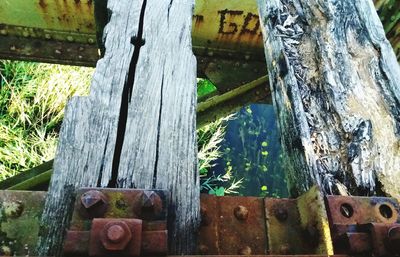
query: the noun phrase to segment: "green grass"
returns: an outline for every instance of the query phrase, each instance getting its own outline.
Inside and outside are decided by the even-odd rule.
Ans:
[[[45,162],[53,159],[55,155],[59,129],[63,118],[65,105],[71,96],[88,94],[90,82],[94,69],[68,66],[22,62],[0,61],[0,182],[23,171],[33,168]],[[231,185],[229,174],[218,178],[209,173],[213,161],[220,157],[219,145],[224,137],[224,125],[226,120],[220,120],[198,130],[199,164],[201,175],[202,187],[211,190],[223,189],[225,193],[233,193],[241,181],[233,181]],[[199,79],[198,94],[208,94],[216,89],[210,82]]]
[[[58,65],[22,62],[0,61],[0,181],[15,175],[21,171],[32,168],[54,158],[60,125],[64,114],[63,110],[68,99],[73,96],[87,94],[93,69]]]

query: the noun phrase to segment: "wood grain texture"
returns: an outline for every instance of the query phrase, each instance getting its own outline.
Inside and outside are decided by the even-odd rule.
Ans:
[[[292,195],[297,195],[305,191],[313,184],[319,184],[328,194],[352,194],[361,195],[386,194],[396,197],[400,196],[400,116],[400,69],[393,50],[388,42],[372,1],[368,0],[258,0],[263,32],[266,57],[273,100],[278,117],[285,157],[289,188]]]
[[[199,204],[199,180],[197,172],[196,121],[195,111],[196,97],[196,62],[192,53],[191,28],[194,1],[190,0],[159,1],[155,0],[108,0],[108,8],[111,18],[104,31],[105,55],[97,64],[89,96],[72,99],[67,106],[54,167],[54,171],[42,220],[41,238],[38,249],[41,256],[59,255],[65,230],[68,225],[75,190],[80,187],[102,187],[139,188],[147,189],[156,188],[171,190],[170,227],[170,252],[176,254],[191,253],[195,244],[194,231],[198,224]]]

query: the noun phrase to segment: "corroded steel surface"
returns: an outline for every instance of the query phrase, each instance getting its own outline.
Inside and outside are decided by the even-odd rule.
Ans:
[[[400,233],[399,202],[393,198],[373,197],[353,197],[331,196],[326,197],[325,205],[317,188],[313,189],[297,199],[280,199],[249,197],[220,197],[203,195],[201,199],[201,207],[202,222],[200,233],[199,252],[204,255],[222,254],[263,256],[267,254],[305,254],[303,255],[278,255],[282,256],[348,256],[346,255],[334,255],[329,250],[329,236],[325,235],[326,227],[330,225],[334,242],[336,254],[364,254],[363,256],[398,256],[400,252]],[[139,247],[141,254],[163,255],[167,252],[167,233],[165,197],[165,191],[146,191],[146,195],[140,190],[95,189],[82,189],[78,194],[74,216],[71,227],[75,229],[68,231],[64,246],[70,256],[84,256],[88,254],[90,245],[100,251],[92,250],[92,256],[100,256],[115,251],[111,248],[122,245],[126,250],[132,243],[136,244],[129,252],[137,254]],[[35,255],[33,249],[36,244],[39,219],[46,192],[30,192],[0,191],[1,214],[2,255]],[[123,222],[128,223],[135,219],[142,219],[140,229],[135,225],[128,225],[129,232],[114,226]],[[105,206],[107,211],[99,213],[103,218],[94,220],[87,213],[96,210],[91,208]],[[327,224],[326,206],[330,224]],[[125,250],[117,249],[119,255]]]
[[[339,253],[354,254],[362,254],[367,255],[372,254],[375,256],[400,256],[399,242],[400,220],[400,207],[398,202],[395,198],[373,197],[357,197],[335,196],[326,196],[326,202],[333,240],[335,248],[335,252]]]
[[[97,189],[83,188],[78,191],[71,223],[64,245],[64,254],[70,256],[82,255],[99,256],[107,256],[114,254],[121,256],[131,256],[167,254],[168,248],[167,213],[167,198],[169,194],[165,191],[161,190],[107,189],[95,188]],[[78,239],[82,236],[82,240]]]
[[[12,191],[0,191],[0,255],[17,256],[35,255],[35,250],[39,228],[39,219],[42,212],[46,193],[42,192]]]
[[[142,221],[137,219],[93,219],[90,235],[89,254],[91,256],[107,256],[113,253],[117,253],[121,256],[140,256],[141,252],[142,236]]]
[[[74,63],[93,66],[97,58],[96,33],[96,22],[94,16],[94,0],[66,0],[62,1],[36,0],[0,1],[0,40],[6,49],[0,49],[0,57],[6,57],[21,58],[54,62]],[[262,38],[255,0],[226,1],[214,0],[197,0],[193,18],[193,39],[194,51],[199,55],[211,57],[215,56],[233,58],[245,60],[263,60],[264,56],[263,51]],[[92,55],[88,56],[71,51],[74,55],[65,54],[70,44],[75,44],[77,48],[82,47]],[[30,41],[23,43],[14,38],[29,39],[38,43],[32,45]],[[52,46],[50,48],[44,48],[39,44]],[[62,43],[60,48],[55,42]],[[14,46],[18,51],[10,50]],[[58,53],[52,53],[57,49]]]
[[[269,254],[298,254],[302,253],[325,254],[333,254],[333,248],[329,231],[329,226],[323,199],[318,187],[314,187],[308,192],[297,199],[283,199],[265,198],[265,204],[266,220],[268,235]]]
[[[333,224],[351,225],[352,224],[381,223],[400,223],[400,212],[399,214],[400,207],[398,202],[395,198],[379,197],[357,197],[335,196],[327,196],[327,208],[330,221]]]
[[[219,197],[208,195],[201,195],[201,210],[202,224],[199,233],[199,253],[206,255],[230,254],[234,255],[239,254],[251,255],[263,254],[267,254],[267,243],[263,202],[263,198],[249,197]]]
[[[13,1],[0,1],[0,40],[6,48],[0,50],[0,57],[18,58],[53,62],[74,63],[80,65],[94,65],[98,57],[96,45],[96,23],[94,14],[95,8],[94,4],[104,5],[104,0],[95,1],[91,0],[13,0]],[[195,53],[199,56],[217,57],[221,59],[234,58],[246,61],[258,60],[263,61],[264,57],[262,39],[258,14],[256,0],[197,0],[193,18],[193,43]],[[399,57],[400,54],[399,17],[395,15],[398,7],[390,5],[388,0],[374,0],[382,16],[388,35]],[[75,43],[77,48],[84,47],[89,55],[84,55],[71,51],[72,55],[66,55],[67,50],[71,48],[67,43]],[[30,44],[30,41],[20,42],[11,37],[34,40],[37,44]],[[56,49],[64,54],[51,55]],[[47,45],[51,48],[38,47],[40,41],[42,45]],[[14,45],[18,52],[9,50]],[[107,17],[106,10],[101,16]],[[54,41],[62,44],[49,43]]]
[[[167,216],[167,208],[166,204],[168,195],[165,191],[159,190],[148,190],[150,191],[136,190],[110,189],[96,189],[95,191],[103,192],[105,200],[98,203],[94,206],[96,208],[86,208],[82,203],[81,197],[94,189],[80,189],[77,194],[77,201],[75,202],[74,211],[72,218],[70,230],[75,231],[79,231],[88,230],[88,223],[93,217],[98,218],[112,218],[135,219],[141,219],[145,222],[156,221],[165,221]],[[148,195],[144,192],[151,192],[157,195],[154,205],[150,208],[143,205],[143,198]],[[98,212],[101,208],[105,208],[105,210]],[[144,226],[148,226],[145,223]]]

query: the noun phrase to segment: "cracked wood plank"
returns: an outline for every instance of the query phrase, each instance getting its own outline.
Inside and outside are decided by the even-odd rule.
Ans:
[[[196,61],[192,53],[191,28],[194,0],[167,1],[147,0],[108,0],[108,10],[111,18],[104,31],[105,56],[99,61],[93,78],[90,95],[71,99],[67,107],[54,166],[54,170],[41,224],[42,224],[38,249],[41,256],[60,255],[62,240],[70,218],[74,192],[79,187],[151,188],[169,189],[172,195],[170,205],[170,254],[190,254],[195,244],[195,230],[198,224],[199,206],[199,178],[197,172],[197,158],[195,112],[196,98]]]
[[[399,198],[400,194],[400,105],[400,69],[392,48],[386,38],[384,30],[371,0],[328,0],[324,1],[312,0],[258,0],[261,21],[272,95],[279,122],[283,151],[286,156],[286,167],[290,193],[297,196],[314,184],[320,185],[327,194],[349,194],[361,195],[386,194]]]

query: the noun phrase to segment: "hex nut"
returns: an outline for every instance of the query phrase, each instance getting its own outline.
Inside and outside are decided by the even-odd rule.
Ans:
[[[125,222],[121,221],[114,221],[106,224],[102,232],[101,238],[101,242],[104,248],[109,251],[117,251],[124,250],[132,239],[132,232],[129,227]]]

